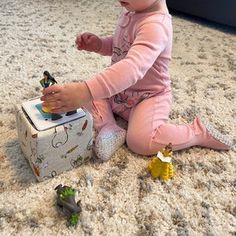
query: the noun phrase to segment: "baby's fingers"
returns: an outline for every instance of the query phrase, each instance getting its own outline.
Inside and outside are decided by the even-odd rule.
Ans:
[[[57,85],[52,85],[54,86],[51,86],[47,88],[42,91],[43,95],[40,99],[43,101],[49,102],[53,101],[60,100],[61,94],[61,86]]]
[[[61,92],[62,88],[62,86],[60,85],[53,85],[51,86],[47,88],[46,88],[42,91],[43,95],[49,95],[50,94],[57,93]]]
[[[77,45],[81,45],[82,43],[81,33],[80,35],[79,33],[76,37],[75,44]]]
[[[82,41],[86,44],[89,44],[91,42],[92,34],[90,33],[85,33],[82,35],[81,36]]]
[[[40,98],[42,101],[47,102],[53,102],[60,101],[60,96],[61,98],[60,93],[53,93],[51,94],[45,95]]]

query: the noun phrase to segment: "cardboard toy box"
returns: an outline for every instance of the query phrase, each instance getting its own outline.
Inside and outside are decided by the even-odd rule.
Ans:
[[[93,124],[91,114],[85,110],[83,116],[77,119],[72,120],[66,123],[49,128],[45,130],[37,130],[32,121],[21,105],[16,105],[16,120],[18,136],[21,148],[25,156],[28,160],[33,171],[38,181],[42,181],[51,177],[53,177],[65,171],[79,166],[90,158],[92,154],[93,134],[92,128]]]

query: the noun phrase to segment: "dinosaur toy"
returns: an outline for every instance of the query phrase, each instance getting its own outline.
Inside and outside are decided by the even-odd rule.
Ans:
[[[154,178],[158,178],[158,177],[163,180],[166,181],[172,178],[174,174],[174,170],[173,165],[171,160],[172,154],[172,146],[170,142],[165,148],[161,149],[162,150],[158,152],[156,157],[149,161],[148,166],[148,170],[152,176]]]
[[[55,188],[57,195],[57,205],[60,210],[68,217],[68,222],[70,227],[71,226],[76,227],[79,221],[81,211],[82,211],[80,204],[80,202],[79,200],[76,204],[75,199],[75,189],[74,189],[71,187],[66,186],[62,186],[62,183]]]

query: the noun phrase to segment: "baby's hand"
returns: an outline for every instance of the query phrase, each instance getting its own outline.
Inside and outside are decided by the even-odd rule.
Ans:
[[[84,50],[92,52],[97,52],[101,49],[102,43],[101,39],[97,36],[91,33],[85,32],[87,33],[79,34],[77,36],[75,42],[78,50]]]
[[[90,92],[85,82],[80,82],[78,83],[70,83],[63,85],[53,85],[43,90],[43,95],[41,98],[44,107],[50,107],[50,112],[53,113],[62,113],[74,110],[81,107],[91,101],[92,101],[92,97]]]

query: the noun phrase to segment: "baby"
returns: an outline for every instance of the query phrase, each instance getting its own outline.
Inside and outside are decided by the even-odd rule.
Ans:
[[[91,33],[78,34],[76,41],[77,49],[98,53],[105,56],[111,56],[111,66],[100,73],[83,82],[60,85],[54,85],[48,88],[44,89],[42,99],[45,105],[49,105],[55,113],[70,111],[83,106],[93,114],[94,126],[98,133],[94,148],[97,156],[103,160],[107,160],[126,142],[130,150],[136,153],[144,155],[153,155],[171,142],[173,150],[180,150],[196,145],[221,150],[229,150],[232,145],[231,139],[223,135],[215,129],[207,122],[198,117],[195,118],[192,124],[176,125],[168,123],[168,119],[171,108],[172,99],[171,90],[171,82],[169,72],[169,64],[171,59],[172,41],[172,19],[167,7],[165,0],[118,0],[123,9],[119,18],[115,32],[112,36],[102,38]],[[127,130],[117,126],[114,113],[128,121],[128,126]]]

